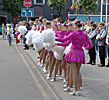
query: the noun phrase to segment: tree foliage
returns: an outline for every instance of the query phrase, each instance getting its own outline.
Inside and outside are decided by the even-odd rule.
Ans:
[[[58,16],[60,16],[63,9],[64,11],[66,7],[66,5],[68,0],[48,0],[48,4],[51,8],[53,10],[57,10],[58,14]]]
[[[97,5],[98,7],[97,1],[99,0],[76,0],[76,6],[77,4],[84,13],[89,12],[95,12],[96,10]]]
[[[20,15],[21,13],[21,9],[23,5],[23,1],[25,0],[2,0],[0,4],[1,5],[3,5],[3,8],[1,10],[5,11],[12,14],[12,16],[15,15]]]

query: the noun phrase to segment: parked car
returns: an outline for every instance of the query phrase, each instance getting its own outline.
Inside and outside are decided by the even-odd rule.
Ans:
[[[0,35],[2,35],[2,25],[0,25]]]

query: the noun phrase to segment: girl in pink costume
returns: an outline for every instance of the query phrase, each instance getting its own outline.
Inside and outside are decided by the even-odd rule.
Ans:
[[[82,48],[83,45],[86,44],[88,45],[85,45],[85,48],[87,49],[91,49],[92,47],[92,45],[89,38],[88,38],[87,34],[86,34],[82,31],[80,30],[81,26],[82,26],[81,21],[77,20],[76,22],[75,20],[75,24],[74,27],[75,31],[70,33],[67,37],[63,38],[58,38],[55,40],[63,42],[64,41],[71,40],[72,44],[71,50],[70,51],[65,57],[66,61],[68,62],[71,67],[71,72],[73,75],[72,79],[73,78],[74,85],[74,89],[72,93],[69,94],[78,95],[79,92],[78,92],[80,89],[80,87],[78,83],[80,70],[81,66],[81,64],[85,64],[85,57],[84,52]],[[68,43],[57,43],[57,45],[62,46],[67,46],[70,44]]]

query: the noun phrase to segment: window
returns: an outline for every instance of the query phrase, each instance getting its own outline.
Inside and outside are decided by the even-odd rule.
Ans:
[[[106,0],[103,0],[103,4],[106,5]],[[109,0],[107,0],[107,4],[109,5]]]
[[[106,3],[106,0],[103,0],[103,3]]]
[[[45,4],[45,0],[34,0],[34,4],[37,5],[44,5]]]

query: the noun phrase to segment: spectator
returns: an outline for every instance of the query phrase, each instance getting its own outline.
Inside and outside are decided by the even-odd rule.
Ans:
[[[90,64],[95,65],[96,61],[96,50],[95,52],[96,39],[97,32],[96,31],[96,24],[92,24],[91,26],[92,30],[89,34],[89,37],[93,46],[94,47],[89,50],[89,54],[90,60],[87,64]]]
[[[11,45],[11,35],[13,32],[11,26],[11,24],[8,25],[9,29],[7,29],[7,34],[9,45],[10,47]]]
[[[105,52],[106,38],[106,30],[103,28],[105,28],[105,24],[104,23],[100,23],[99,27],[100,31],[100,32],[97,36],[98,41],[99,53],[100,60],[100,64],[98,64],[98,67],[104,67],[105,65]]]
[[[3,41],[6,37],[6,28],[4,24],[2,24],[2,35]]]

